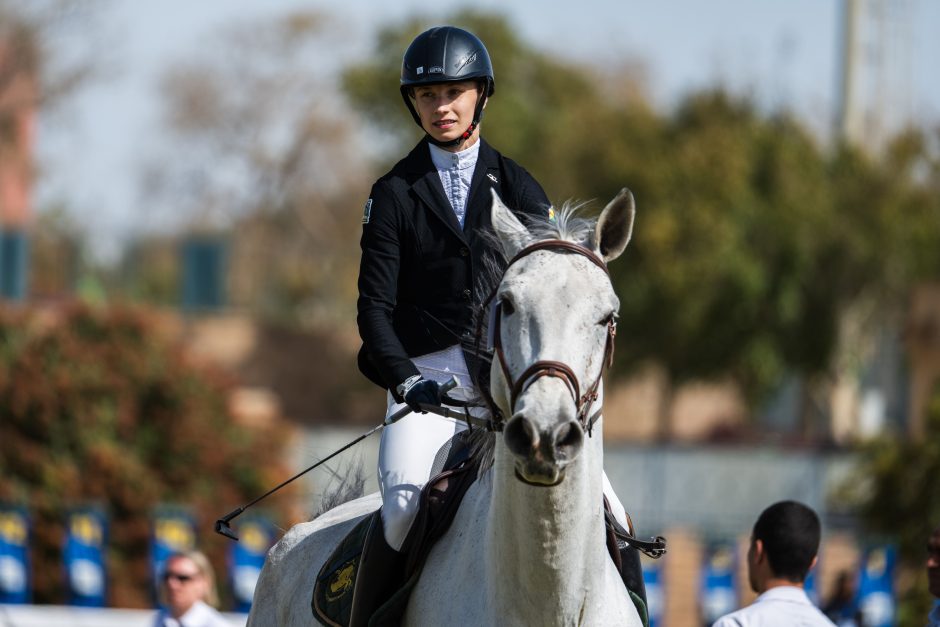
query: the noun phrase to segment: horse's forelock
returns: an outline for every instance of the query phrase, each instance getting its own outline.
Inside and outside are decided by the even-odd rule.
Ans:
[[[595,246],[595,234],[596,218],[587,218],[581,215],[588,202],[566,201],[559,210],[544,216],[523,215],[521,220],[535,242],[550,239],[559,239],[579,244],[593,250]],[[489,241],[492,254],[484,258],[484,265],[477,279],[474,301],[479,307],[502,279],[505,266],[508,261],[503,245],[498,236],[493,230],[486,230],[481,236]]]
[[[535,241],[539,241],[547,239],[559,239],[583,245],[592,249],[596,219],[585,218],[581,213],[588,203],[586,202],[567,201],[562,206],[552,217],[528,217],[525,225]]]

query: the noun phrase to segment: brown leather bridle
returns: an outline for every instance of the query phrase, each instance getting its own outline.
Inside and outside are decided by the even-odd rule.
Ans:
[[[514,381],[509,369],[502,347],[500,322],[502,303],[497,301],[492,330],[493,346],[505,379],[510,389],[510,412],[514,411],[516,400],[528,387],[538,379],[545,376],[558,378],[564,381],[576,404],[578,421],[588,434],[592,435],[592,427],[600,415],[600,411],[590,416],[591,407],[598,397],[597,391],[602,379],[604,367],[610,367],[613,359],[616,330],[616,321],[613,313],[607,321],[607,335],[602,365],[597,377],[583,395],[577,376],[567,364],[554,360],[539,360],[527,367],[519,377]],[[609,278],[609,271],[604,261],[586,247],[569,241],[557,239],[539,241],[524,248],[507,263],[506,270],[516,262],[536,251],[547,250],[558,252],[573,252],[586,258],[603,270]],[[486,399],[494,414],[493,429],[501,431],[505,421],[492,398]],[[491,302],[497,292],[495,288],[486,301],[485,306]]]

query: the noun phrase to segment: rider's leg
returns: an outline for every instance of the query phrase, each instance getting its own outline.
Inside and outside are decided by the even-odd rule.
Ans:
[[[409,413],[405,417],[383,429],[379,450],[378,479],[383,499],[382,516],[386,541],[395,550],[400,551],[416,515],[421,489],[428,480],[440,447],[457,433],[467,428],[464,423],[432,414]],[[389,394],[388,416],[406,406],[393,402]]]
[[[603,493],[609,504],[612,513],[617,521],[624,529],[633,532],[632,526],[630,523],[624,507],[620,500],[614,491],[612,486],[609,481],[605,471],[603,474]],[[598,397],[594,405],[597,409],[603,406],[604,397],[603,380],[598,384]]]
[[[619,524],[630,532],[634,532],[626,514],[624,507],[614,491],[607,477],[606,472],[603,473],[603,493],[609,504],[612,513]]]

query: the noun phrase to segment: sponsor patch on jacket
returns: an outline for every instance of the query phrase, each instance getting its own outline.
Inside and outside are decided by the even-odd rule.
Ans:
[[[362,224],[368,224],[370,220],[372,203],[372,198],[369,198],[366,202],[364,208],[362,220]]]

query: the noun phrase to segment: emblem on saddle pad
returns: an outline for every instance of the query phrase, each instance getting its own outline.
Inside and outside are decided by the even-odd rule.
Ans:
[[[355,576],[357,565],[357,559],[352,559],[344,564],[335,571],[329,582],[326,594],[326,599],[331,602],[335,601],[343,596],[352,589],[355,580]]]

